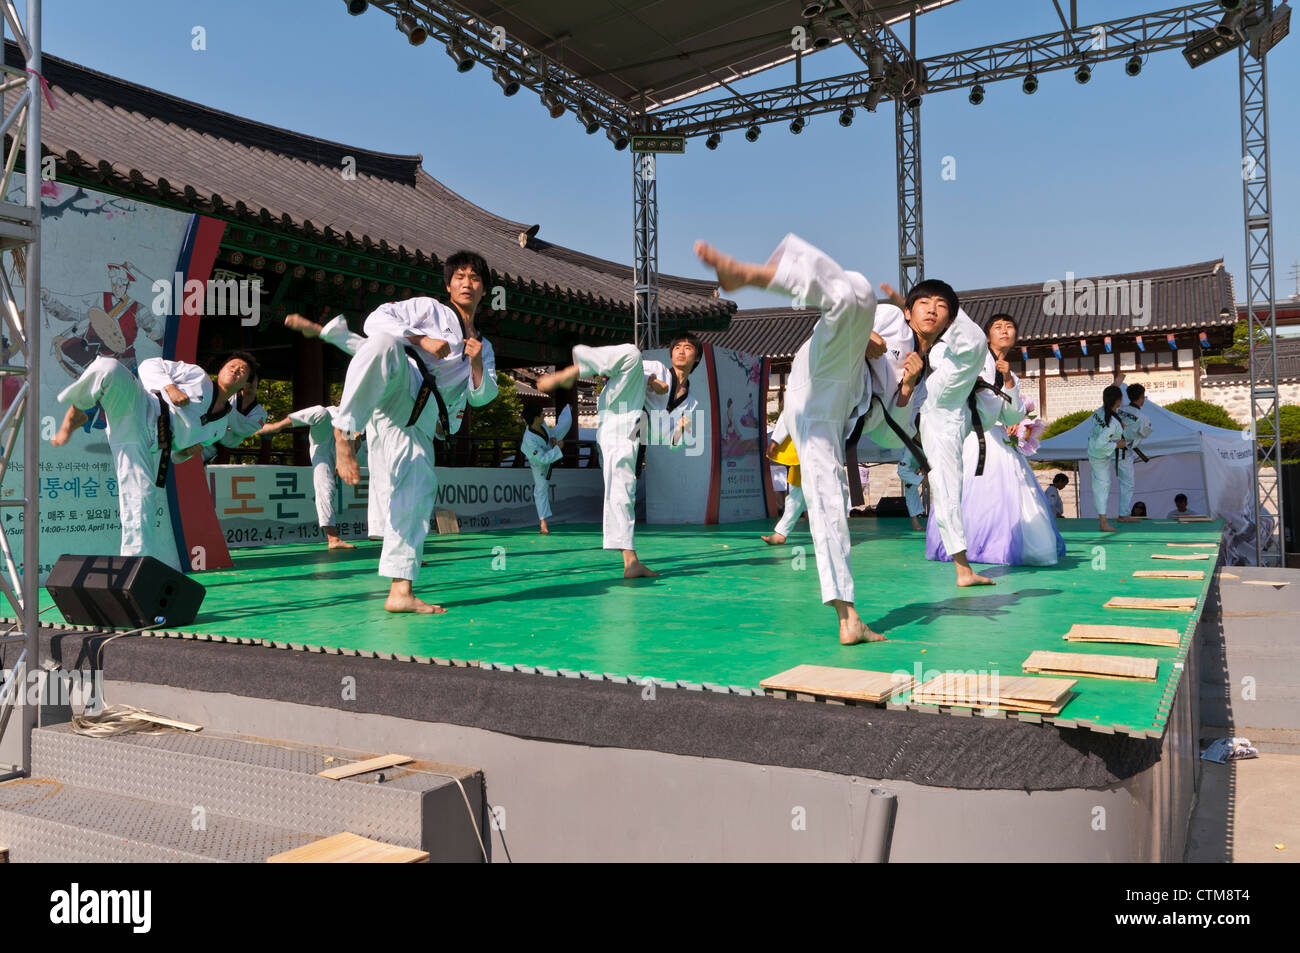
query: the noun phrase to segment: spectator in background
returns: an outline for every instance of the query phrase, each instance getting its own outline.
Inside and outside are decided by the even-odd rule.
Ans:
[[[1167,514],[1167,518],[1175,518],[1182,516],[1194,515],[1188,508],[1188,499],[1185,494],[1180,493],[1175,496],[1176,508]]]
[[[1137,501],[1133,503],[1129,516],[1132,518],[1143,518],[1147,517],[1147,511],[1145,503],[1141,501]]]
[[[1069,476],[1064,473],[1058,473],[1053,479],[1051,484],[1045,491],[1045,495],[1048,501],[1049,507],[1056,519],[1063,518],[1064,508],[1060,492],[1069,484]]]

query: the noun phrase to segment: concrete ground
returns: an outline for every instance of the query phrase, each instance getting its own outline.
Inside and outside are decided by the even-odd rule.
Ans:
[[[1187,862],[1283,862],[1300,860],[1300,732],[1300,572],[1289,569],[1231,567],[1220,571],[1219,600],[1206,606],[1200,643],[1201,749],[1219,737],[1247,737],[1260,752],[1260,758],[1220,765],[1201,760],[1201,786],[1189,829]],[[1289,583],[1285,585],[1259,585],[1255,582]]]

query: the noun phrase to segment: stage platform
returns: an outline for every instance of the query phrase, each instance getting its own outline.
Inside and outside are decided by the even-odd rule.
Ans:
[[[923,534],[912,531],[905,520],[851,520],[858,609],[866,622],[889,641],[849,647],[839,645],[833,612],[821,605],[811,539],[803,522],[783,547],[769,547],[759,539],[769,523],[637,527],[638,552],[661,578],[624,581],[618,555],[601,550],[599,526],[557,526],[549,537],[525,530],[430,536],[416,593],[449,609],[443,616],[392,615],[381,608],[386,584],[375,572],[379,543],[363,543],[353,552],[330,552],[320,545],[292,545],[234,551],[234,569],[198,575],[208,592],[197,622],[177,631],[219,638],[411,658],[471,661],[481,666],[599,677],[744,693],[757,692],[761,681],[801,663],[908,673],[919,682],[948,671],[1020,676],[1022,662],[1036,649],[1157,658],[1155,682],[1079,678],[1073,696],[1052,724],[1160,738],[1217,558],[1217,550],[1170,547],[1166,543],[1218,542],[1220,524],[1122,523],[1119,534],[1101,534],[1092,521],[1062,521],[1068,554],[1054,567],[986,567],[996,586],[958,590],[951,565],[925,560]],[[1175,628],[1183,635],[1178,648],[1070,643],[1061,640],[1073,623]],[[1114,596],[1196,596],[1195,611],[1106,610],[1102,604]],[[1204,580],[1133,578],[1135,569],[1205,569]],[[1152,556],[1196,552],[1210,558],[1191,562],[1155,560]],[[920,708],[905,692],[891,702],[894,707]]]

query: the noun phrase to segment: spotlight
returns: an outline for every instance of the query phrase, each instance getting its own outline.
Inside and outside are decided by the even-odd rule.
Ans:
[[[802,5],[802,18],[810,20],[822,14],[826,4],[813,0],[809,0]]]
[[[504,67],[499,66],[493,70],[493,79],[502,89],[505,96],[510,97],[518,93],[521,86],[520,81],[508,70]]]
[[[796,116],[790,123],[789,127],[792,134],[800,134],[803,130],[806,124],[805,119],[801,116]]]
[[[594,134],[602,127],[596,119],[587,102],[581,102],[577,110],[577,117],[580,123],[584,127],[587,134],[590,135]]]
[[[1031,95],[1036,92],[1039,84],[1035,75],[1030,73],[1023,79],[1022,88],[1025,94]]]
[[[1245,14],[1243,10],[1238,9],[1227,12],[1214,28],[1215,33],[1219,36],[1228,39],[1239,36],[1243,33],[1242,26]]]
[[[761,133],[761,128],[757,125],[752,125],[746,129],[745,139],[751,143],[757,141]]]
[[[864,104],[865,108],[870,112],[875,112],[884,93],[884,83],[874,83],[869,87]]]
[[[829,24],[824,20],[817,20],[813,26],[813,39],[812,46],[813,50],[822,50],[830,46],[834,37],[837,35]]]
[[[541,93],[540,98],[541,103],[547,110],[552,119],[560,118],[566,110],[563,104],[555,93],[551,89],[546,89]]]
[[[613,144],[616,151],[622,151],[628,147],[629,140],[626,134],[612,127],[606,131],[607,136]]]
[[[1091,69],[1086,63],[1078,67],[1075,72],[1075,79],[1078,84],[1085,85],[1091,80]]]
[[[983,102],[985,97],[985,90],[982,85],[976,84],[971,90],[968,98],[970,103],[977,106]]]
[[[885,73],[885,57],[883,51],[878,47],[872,47],[868,54],[869,79],[874,83],[883,80]]]
[[[397,29],[406,36],[410,45],[415,46],[421,45],[427,38],[427,32],[411,14],[401,14],[396,21]]]
[[[473,58],[466,50],[459,40],[454,39],[446,45],[446,51],[456,64],[457,72],[464,73],[473,68],[475,61]]]
[[[368,7],[368,0],[345,0],[348,13],[353,16],[358,16],[364,13]]]
[[[1239,10],[1242,5],[1242,0],[1219,0],[1219,7],[1226,12],[1233,12]]]
[[[839,115],[838,119],[839,123],[842,127],[849,127],[852,125],[854,117],[854,112],[852,108],[845,108]]]
[[[1290,5],[1283,4],[1274,7],[1271,15],[1259,17],[1257,22],[1248,28],[1248,51],[1257,61],[1262,61],[1267,53],[1278,43],[1289,34],[1291,11]]]
[[[1143,65],[1142,59],[1140,55],[1134,55],[1126,62],[1125,71],[1128,76],[1134,77],[1139,75],[1142,69]]]
[[[1214,27],[1196,33],[1183,51],[1186,60],[1191,68],[1196,68],[1240,46],[1242,42],[1241,37],[1235,34],[1226,37],[1219,34]]]
[[[711,151],[716,150],[721,141],[721,135],[715,132],[706,139],[706,147]]]

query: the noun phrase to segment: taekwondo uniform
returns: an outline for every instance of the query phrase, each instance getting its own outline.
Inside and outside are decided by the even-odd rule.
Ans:
[[[240,398],[237,393],[230,401],[230,412],[227,432],[216,444],[203,447],[203,457],[205,464],[216,457],[218,445],[234,450],[256,433],[267,422],[267,410],[255,400],[252,407],[246,413],[240,410],[239,403]]]
[[[474,388],[471,361],[465,356],[465,331],[458,312],[429,296],[384,304],[369,315],[364,326],[366,335],[349,365],[334,426],[342,432],[361,432],[372,422],[376,436],[369,449],[372,467],[379,456],[390,477],[379,504],[386,509],[388,522],[379,563],[380,576],[414,581],[418,576],[424,539],[427,535],[437,487],[433,441],[436,430],[442,438],[457,433],[467,406],[484,406],[498,394],[494,354],[489,341],[482,339],[482,380]],[[416,335],[446,340],[451,350],[440,359],[407,342]]]
[[[336,406],[325,407],[318,405],[291,412],[287,417],[296,424],[308,427],[309,457],[313,473],[313,483],[318,521],[320,527],[337,526],[338,496],[336,465],[336,442],[334,430],[334,418],[338,411]]]
[[[1120,454],[1117,471],[1119,487],[1119,516],[1129,516],[1131,512],[1135,475],[1134,471],[1137,460],[1136,451],[1144,440],[1152,434],[1153,426],[1149,418],[1138,407],[1131,405],[1120,407],[1117,413],[1123,423],[1123,435],[1127,448]]]
[[[1099,517],[1105,518],[1113,466],[1117,469],[1123,450],[1117,447],[1117,443],[1124,435],[1123,419],[1115,414],[1107,421],[1104,407],[1094,412],[1091,418],[1092,424],[1088,442],[1088,451],[1092,474],[1092,489],[1095,509]]]
[[[948,554],[963,553],[967,548],[961,509],[963,472],[962,451],[965,436],[973,426],[970,400],[988,353],[987,337],[961,308],[930,349],[927,356],[928,372],[925,378],[925,395],[921,405],[921,443],[929,464],[932,518]]]
[[[800,467],[799,479],[809,517],[823,602],[854,602],[854,587],[850,568],[848,518],[849,500],[844,451],[846,424],[869,394],[869,372],[864,357],[873,326],[877,303],[871,284],[859,273],[846,271],[818,249],[791,233],[782,241],[768,262],[777,268],[769,287],[804,301],[822,312],[808,341],[800,347],[792,363],[783,413]]]
[[[521,451],[528,461],[534,477],[534,501],[539,521],[549,519],[551,515],[549,474],[553,464],[562,458],[564,452],[560,446],[552,446],[551,440],[563,441],[572,424],[571,410],[567,405],[559,415],[554,428],[548,428],[543,421],[540,432],[527,427],[522,437],[520,445]]]
[[[1043,491],[1054,518],[1058,519],[1063,517],[1063,502],[1059,492],[1055,485],[1050,485]]]
[[[650,440],[678,448],[684,446],[684,436],[675,429],[684,418],[688,423],[699,402],[689,392],[689,379],[685,397],[677,399],[674,372],[661,362],[642,359],[635,344],[597,347],[578,345],[573,348],[573,360],[582,376],[601,376],[607,379],[598,399],[598,421],[597,437],[604,487],[603,522],[603,549],[635,550],[634,539],[637,452],[648,406],[655,412]],[[661,396],[651,393],[647,385],[651,376],[669,384],[669,392]]]
[[[388,518],[386,503],[388,496],[388,474],[377,439],[372,418],[364,426],[367,475],[367,536],[372,539],[381,539],[387,534]],[[351,331],[342,315],[338,315],[322,327],[320,338],[353,357],[366,340],[364,336]]]
[[[143,361],[138,367],[139,379],[115,358],[96,357],[78,379],[58,394],[58,400],[88,412],[98,403],[103,407],[107,423],[107,437],[115,462],[121,525],[121,556],[150,555],[179,570],[180,565],[170,527],[155,524],[155,510],[166,500],[161,491],[174,455],[195,445],[205,446],[216,442],[227,432],[230,403],[216,407],[218,392],[208,374],[199,366],[156,358]],[[184,406],[175,406],[166,391],[167,385],[174,385],[190,399]],[[159,440],[164,431],[171,435],[168,444]]]
[[[922,516],[925,511],[920,489],[924,477],[914,456],[909,451],[897,466],[897,471],[903,490],[908,516],[914,518]]]

